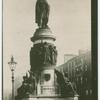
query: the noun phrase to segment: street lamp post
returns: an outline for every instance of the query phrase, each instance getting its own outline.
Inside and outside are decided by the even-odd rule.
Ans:
[[[8,63],[10,67],[12,74],[12,100],[14,100],[14,73],[17,62],[14,61],[14,57],[12,55],[11,60],[12,61],[8,62]]]

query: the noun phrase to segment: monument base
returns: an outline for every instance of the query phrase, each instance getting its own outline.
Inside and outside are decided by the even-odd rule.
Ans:
[[[46,97],[48,96],[31,96],[21,99],[22,100],[78,100],[78,95],[77,95],[73,97],[65,97],[53,96],[52,97],[50,96]]]

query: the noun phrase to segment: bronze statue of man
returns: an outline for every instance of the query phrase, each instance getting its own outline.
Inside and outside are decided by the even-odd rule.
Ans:
[[[47,25],[49,17],[50,7],[47,1],[48,0],[37,0],[36,5],[36,19],[35,20],[39,27],[40,28],[44,28],[49,27]]]

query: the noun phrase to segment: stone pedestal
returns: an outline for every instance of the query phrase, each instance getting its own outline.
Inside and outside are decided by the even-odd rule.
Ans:
[[[29,72],[30,76],[28,78],[28,75],[24,76],[23,79],[24,80],[21,87],[18,90],[18,96],[16,96],[16,100],[49,100],[78,100],[78,96],[74,96],[74,92],[72,88],[71,84],[68,83],[64,84],[64,85],[69,84],[71,91],[68,90],[67,92],[62,92],[66,88],[61,88],[60,85],[63,85],[61,84],[58,83],[57,79],[59,79],[59,83],[62,79],[63,84],[64,82],[64,79],[62,74],[60,73],[55,71],[56,64],[57,60],[57,53],[56,46],[54,44],[55,39],[56,41],[55,35],[54,37],[50,29],[49,28],[47,29],[37,29],[34,35],[31,39],[32,43],[33,41],[33,46],[30,51],[30,64],[31,68]],[[62,89],[64,89],[63,90],[59,90]],[[70,97],[69,95],[70,93]],[[58,73],[58,76],[57,74]]]
[[[24,98],[21,100],[78,100],[78,96],[77,95],[73,97],[66,97],[54,96],[51,97],[47,96],[46,97],[42,96],[35,97],[34,95],[34,97],[30,96],[31,97]]]

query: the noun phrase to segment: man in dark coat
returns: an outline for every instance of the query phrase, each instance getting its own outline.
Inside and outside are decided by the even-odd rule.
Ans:
[[[36,20],[35,20],[39,27],[40,28],[46,28],[47,26],[49,16],[50,8],[48,2],[45,0],[37,0],[36,7]]]

